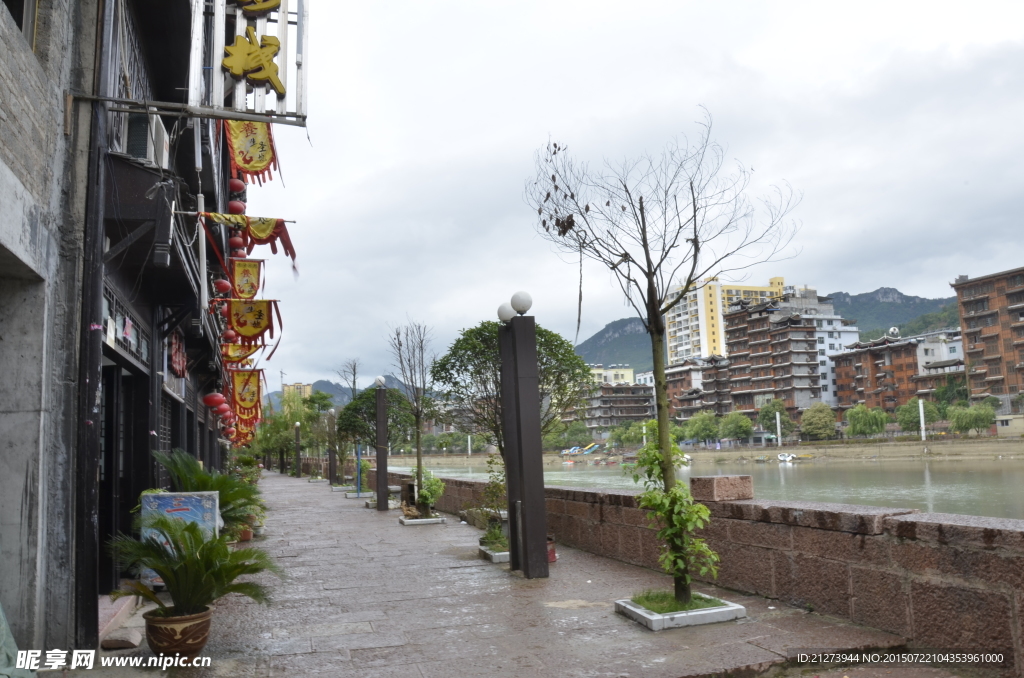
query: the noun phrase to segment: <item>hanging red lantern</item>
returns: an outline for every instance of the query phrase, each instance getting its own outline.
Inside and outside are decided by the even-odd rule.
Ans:
[[[228,307],[226,304],[222,304],[221,306],[220,304],[219,312],[223,317],[227,318],[228,316]]]
[[[228,428],[224,430],[224,434],[229,438],[234,437],[236,433],[236,429],[232,427],[233,428]]]
[[[238,215],[245,214],[246,209],[246,205],[244,202],[237,200],[232,200],[228,202],[228,210],[229,214]]]
[[[243,249],[233,249],[231,256],[234,258],[244,258],[247,256],[247,252]]]
[[[237,333],[234,330],[228,329],[222,333],[221,337],[226,341],[230,343],[235,341],[238,337]]]
[[[211,407],[215,407],[220,405],[226,403],[226,399],[224,395],[220,393],[211,393],[202,398],[204,405]]]
[[[228,245],[232,248],[239,249],[245,247],[245,242],[243,238],[236,236],[229,238]]]
[[[228,180],[228,188],[231,193],[240,193],[244,191],[247,185],[240,179],[233,178]]]
[[[219,293],[225,293],[231,290],[232,286],[228,280],[222,279],[218,279],[213,282],[214,289]]]
[[[231,407],[225,402],[215,407],[213,411],[217,414],[220,415],[226,414],[227,412],[231,411]]]

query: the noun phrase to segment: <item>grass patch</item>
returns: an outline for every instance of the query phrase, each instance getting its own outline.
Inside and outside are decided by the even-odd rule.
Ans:
[[[665,590],[656,590],[650,589],[634,595],[631,599],[632,602],[658,614],[664,614],[724,606],[724,602],[715,598],[702,596],[701,594],[694,593],[689,604],[683,604],[676,601],[673,591]]]

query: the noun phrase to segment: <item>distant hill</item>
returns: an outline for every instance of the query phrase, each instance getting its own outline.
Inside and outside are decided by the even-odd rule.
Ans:
[[[949,311],[944,308],[953,304],[952,314],[956,315],[955,297],[930,299],[904,294],[893,288],[882,287],[872,292],[857,294],[837,292],[828,295],[832,300],[836,312],[846,318],[855,318],[863,336],[870,336],[875,339],[883,332],[894,326],[899,327],[904,334],[910,334],[902,326],[924,315],[938,313],[945,310],[947,319]],[[953,321],[951,326],[956,326],[959,321]],[[916,330],[915,334],[927,330]],[[950,326],[948,322],[942,326]],[[932,321],[940,322],[937,318]]]
[[[331,396],[332,401],[337,408],[343,407],[351,401],[351,388],[343,385],[326,380],[318,380],[312,383],[313,391],[320,391],[326,393]],[[388,388],[396,388],[404,391],[405,387],[403,383],[392,375],[385,375],[385,383]],[[273,407],[277,408],[280,405],[281,391],[273,391],[265,397],[270,400]],[[365,390],[361,387],[360,391]]]
[[[641,321],[637,318],[624,318],[610,323],[591,337],[575,347],[575,351],[588,363],[597,364],[627,364],[637,372],[647,371],[653,369],[650,339]]]

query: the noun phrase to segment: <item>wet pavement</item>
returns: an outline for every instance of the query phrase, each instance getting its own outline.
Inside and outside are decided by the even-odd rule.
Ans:
[[[903,638],[771,601],[698,584],[697,589],[746,606],[747,619],[653,633],[613,611],[613,601],[647,588],[670,588],[671,580],[666,575],[561,546],[549,579],[527,580],[477,556],[478,530],[450,516],[447,525],[400,526],[397,511],[380,512],[363,508],[365,500],[347,499],[324,484],[267,473],[261,484],[269,509],[265,537],[255,540],[283,566],[287,579],[263,578],[272,588],[273,603],[267,607],[235,595],[221,600],[214,615],[211,639],[203,655],[213,658],[209,669],[172,670],[178,676],[358,676],[362,678],[399,678],[539,676],[669,678],[759,673],[860,678],[883,676],[946,678],[955,675],[944,671],[877,668],[818,672],[808,667],[785,667],[786,652],[793,648],[873,649],[900,646]],[[68,673],[83,676],[152,676],[158,669],[98,668]],[[132,654],[150,656],[143,640],[143,646]],[[138,613],[126,624],[142,625]]]

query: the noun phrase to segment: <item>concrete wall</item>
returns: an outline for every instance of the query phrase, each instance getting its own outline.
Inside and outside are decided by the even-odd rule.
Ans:
[[[692,495],[709,507],[713,519],[703,535],[721,559],[717,585],[784,601],[901,635],[917,647],[1015,651],[1018,675],[1024,675],[1024,521],[959,515],[919,513],[915,510],[806,502],[754,501],[750,476],[711,476],[691,478]],[[559,543],[655,570],[661,546],[643,511],[637,508],[636,494],[595,492],[570,488],[548,487],[546,493],[548,529]],[[446,479],[446,491],[437,508],[449,513],[480,504],[484,483]],[[397,484],[404,476],[389,474],[390,482]]]
[[[91,90],[96,4],[91,0],[75,3],[64,0],[39,0],[35,50],[0,4],[0,600],[19,647],[39,649],[72,647],[73,630],[72,526],[77,357],[79,336],[81,244],[84,219],[89,123],[88,106],[72,110],[66,135],[64,92]]]

